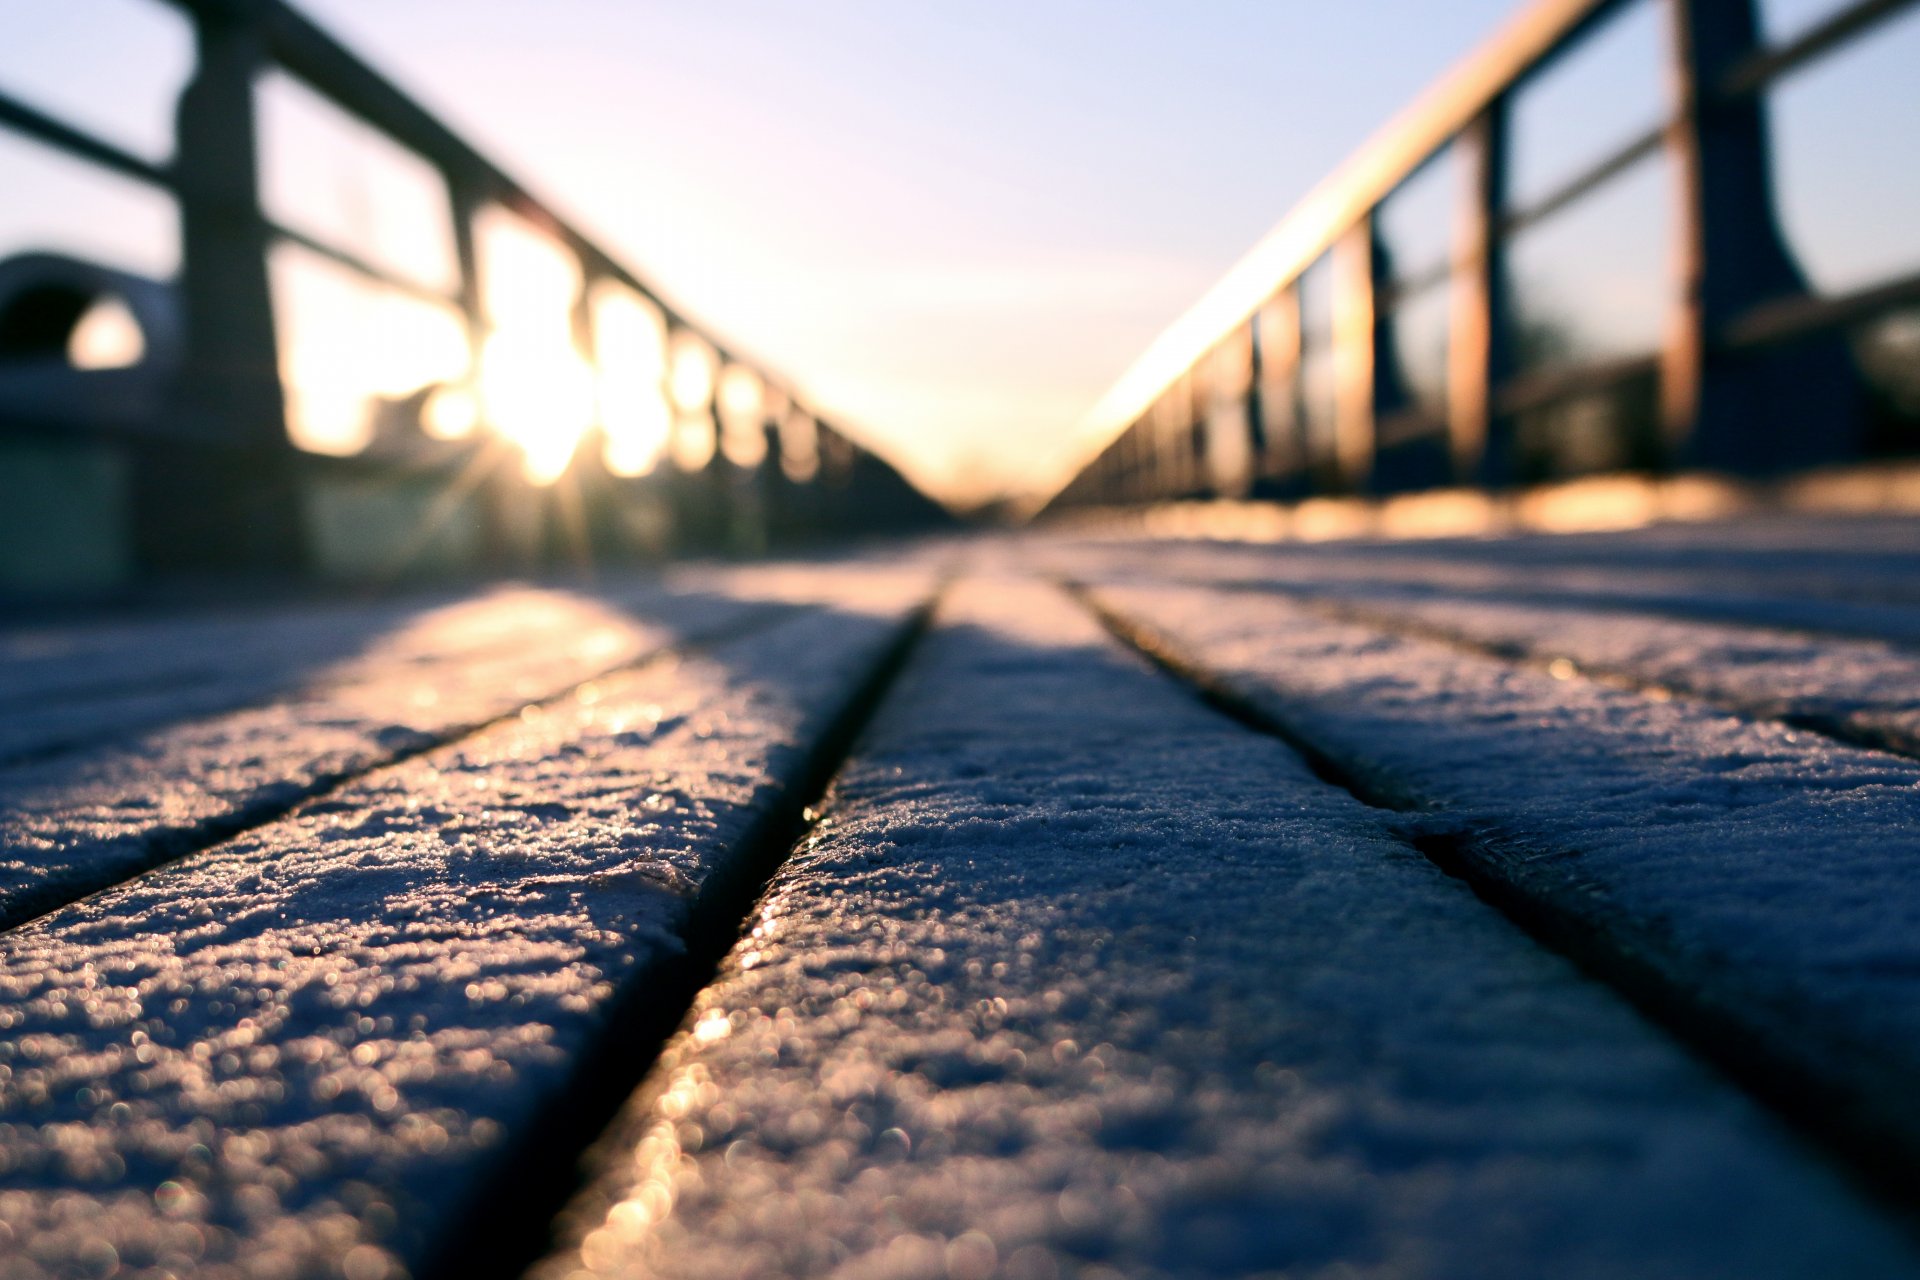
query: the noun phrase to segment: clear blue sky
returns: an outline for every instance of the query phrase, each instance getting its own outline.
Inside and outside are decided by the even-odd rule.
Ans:
[[[993,0],[676,3],[606,0],[303,0],[303,7],[612,247],[686,309],[790,376],[816,400],[922,475],[957,493],[1053,483],[1072,454],[1076,424],[1127,364],[1337,162],[1512,12],[1514,0],[1235,0],[1201,5],[1100,0]],[[132,0],[0,0],[11,51],[0,49],[0,80],[104,118],[163,92],[177,43]],[[1606,71],[1564,107],[1575,133],[1615,111]],[[1832,0],[1767,0],[1769,22],[1789,28]],[[1910,240],[1913,182],[1902,182],[1882,237]],[[1895,49],[1891,109],[1916,100],[1896,68],[1920,40],[1909,30]],[[1621,72],[1624,96],[1656,92],[1658,77]],[[1870,146],[1913,134],[1896,120],[1864,140]],[[18,217],[0,220],[0,240],[19,238]],[[117,225],[140,220],[132,200]]]

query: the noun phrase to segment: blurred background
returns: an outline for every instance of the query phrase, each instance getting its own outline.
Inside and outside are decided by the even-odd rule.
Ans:
[[[982,3],[687,6],[603,0],[305,0],[261,34],[253,5],[151,0],[0,1],[0,456],[6,467],[0,579],[21,590],[120,582],[147,569],[314,559],[356,574],[558,555],[604,538],[656,554],[698,545],[752,551],[827,525],[850,504],[796,498],[826,471],[873,487],[854,524],[922,527],[948,509],[1031,508],[1058,492],[1193,355],[1140,356],[1317,184],[1523,7],[1510,0],[1304,4]],[[1674,110],[1666,0],[1615,4],[1507,103],[1503,200],[1524,210],[1607,160],[1602,179],[1514,232],[1504,257],[1517,373],[1651,358],[1672,327],[1674,163],[1659,145],[1620,155]],[[1877,3],[1874,31],[1765,84],[1779,228],[1811,291],[1836,298],[1920,270],[1920,12]],[[1396,396],[1444,416],[1462,165],[1443,147],[1375,209],[1372,233],[1391,272]],[[276,415],[302,457],[404,459],[412,480],[332,465],[247,487],[304,503],[303,532],[264,532],[251,548],[163,508],[218,506],[231,484],[185,474],[258,475],[253,462],[194,468],[154,462],[150,441],[246,431],[194,422]],[[1848,331],[1851,355],[1873,387],[1882,437],[1920,413],[1920,311],[1888,306]],[[216,352],[193,340],[195,229],[209,279],[258,250],[269,311]],[[1331,260],[1294,281],[1301,430],[1333,395]],[[1536,449],[1542,476],[1641,465],[1627,431],[1584,427],[1563,409]],[[1781,48],[1851,8],[1844,0],[1756,0],[1763,43]],[[197,41],[234,70],[193,112]],[[624,479],[653,486],[612,516],[582,491]],[[259,225],[233,230],[236,185],[256,194]],[[261,358],[269,340],[272,385],[234,392]],[[1658,393],[1644,376],[1599,416]],[[568,501],[516,497],[514,489],[572,486]],[[1217,490],[1259,491],[1251,463]],[[266,530],[272,509],[235,517]]]

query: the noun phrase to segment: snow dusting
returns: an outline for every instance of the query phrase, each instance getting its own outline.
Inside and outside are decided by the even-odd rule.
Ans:
[[[1671,991],[1735,1020],[1781,1063],[1862,1109],[1885,1137],[1920,1148],[1920,1110],[1911,1089],[1920,1053],[1920,763],[1677,699],[1664,701],[1563,673],[1543,672],[1329,618],[1281,598],[1208,589],[1107,587],[1095,595],[1286,723],[1380,792],[1432,814],[1435,829],[1472,835],[1487,873],[1578,919],[1663,976]]]
[[[1920,1259],[1753,1106],[1604,991],[1540,949],[1391,833],[1394,819],[1315,779],[1285,747],[1215,715],[1116,645],[1058,591],[1000,580],[963,587],[846,768],[825,818],[774,885],[718,980],[598,1155],[601,1174],[561,1223],[568,1246],[534,1273],[543,1280],[586,1275],[928,1277],[1200,1276],[1725,1277],[1910,1274]]]
[[[19,1242],[0,1275],[335,1275],[374,1280],[416,1267],[520,1135],[567,1086],[572,1065],[604,1028],[610,1002],[683,945],[679,932],[704,881],[727,866],[778,790],[793,785],[818,737],[892,641],[916,597],[892,586],[845,610],[816,609],[756,635],[601,680],[453,746],[374,773],[265,827],[0,936],[0,1239]]]

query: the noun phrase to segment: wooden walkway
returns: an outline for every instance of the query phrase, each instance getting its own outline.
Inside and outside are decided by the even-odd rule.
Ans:
[[[1261,545],[1032,534],[800,564],[686,567],[660,578],[393,602],[15,629],[0,644],[0,1276],[698,1276],[1909,1276],[1920,1262],[1920,522],[1800,519],[1480,541]]]

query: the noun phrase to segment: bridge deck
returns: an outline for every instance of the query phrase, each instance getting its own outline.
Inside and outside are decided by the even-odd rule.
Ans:
[[[1920,525],[1809,519],[1481,541],[1266,546],[1041,535],[813,564],[704,568],[598,588],[497,588],[468,597],[14,631],[0,638],[0,1275],[603,1275],[1907,1275],[1919,1270],[1920,1102]]]

